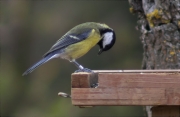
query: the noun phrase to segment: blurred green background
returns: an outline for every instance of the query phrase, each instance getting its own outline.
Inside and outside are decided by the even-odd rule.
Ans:
[[[139,37],[139,32],[135,30],[137,16],[132,15],[129,11],[129,6],[128,1],[116,0],[71,0],[67,1],[59,0],[30,0],[32,1],[24,0],[0,0],[0,15],[1,23],[0,21],[1,48],[0,73],[1,111],[1,115],[7,116],[30,117],[56,117],[54,116],[63,117],[98,116],[143,116],[145,113],[142,107],[138,106],[100,106],[92,108],[82,108],[76,107],[71,104],[71,99],[61,98],[57,96],[57,92],[65,92],[70,94],[71,86],[71,74],[77,69],[74,65],[65,60],[59,59],[55,59],[43,65],[27,76],[22,77],[22,73],[28,68],[36,62],[41,59],[42,55],[47,52],[54,43],[64,34],[69,30],[80,23],[89,22],[98,22],[105,23],[115,30],[116,34],[117,40],[113,48],[99,56],[97,55],[98,51],[98,46],[92,49],[88,54],[77,60],[81,64],[86,67],[95,70],[105,70],[112,69],[110,70],[125,69],[141,69],[142,54],[143,52],[141,43]]]

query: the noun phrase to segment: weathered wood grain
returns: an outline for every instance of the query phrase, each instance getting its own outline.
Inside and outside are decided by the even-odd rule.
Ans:
[[[89,88],[90,84],[91,84],[89,79],[93,80],[93,77],[97,78],[97,74],[95,75],[94,76],[86,73],[86,74],[80,73],[82,74],[73,74],[72,77],[72,81],[76,81],[77,82],[72,82],[72,91],[71,89],[72,103],[73,105],[84,106],[116,105],[116,106],[121,105],[150,105],[154,106],[159,105],[180,105],[180,74],[178,73],[123,73],[99,73],[98,76],[98,80],[99,86],[96,88]]]
[[[99,76],[98,81],[99,79],[99,87],[136,87],[134,88],[143,87],[157,87],[162,88],[160,87],[172,88],[170,87],[176,88],[180,88],[180,74],[178,73],[142,73],[144,74],[136,73],[122,73],[124,74],[118,73],[100,73]]]
[[[96,73],[90,73],[92,74],[83,72],[81,73],[76,73],[72,74],[71,79],[72,88],[89,88],[93,85],[91,84],[96,84],[98,81],[98,74]]]

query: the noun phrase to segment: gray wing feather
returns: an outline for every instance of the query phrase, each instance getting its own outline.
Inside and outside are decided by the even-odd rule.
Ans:
[[[84,31],[79,33],[79,34],[72,33],[68,33],[66,34],[54,44],[51,48],[44,56],[45,57],[51,53],[57,50],[63,49],[64,48],[70,45],[81,41],[86,39],[90,34],[92,30],[93,29],[86,29],[88,30],[84,30]],[[76,37],[78,38],[75,38]]]

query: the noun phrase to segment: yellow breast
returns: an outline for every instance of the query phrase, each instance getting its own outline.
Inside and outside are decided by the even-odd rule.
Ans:
[[[99,33],[97,32],[93,29],[91,33],[88,38],[82,41],[75,44],[73,44],[69,46],[65,49],[66,57],[66,59],[70,60],[79,58],[85,54],[100,41],[101,38]]]

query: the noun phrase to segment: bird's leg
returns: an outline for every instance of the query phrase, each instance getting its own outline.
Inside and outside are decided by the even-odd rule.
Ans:
[[[81,70],[85,69],[84,68],[84,67],[74,60],[72,62],[74,63],[76,67],[77,67]]]
[[[80,72],[93,72],[93,71],[87,68],[85,68],[77,62],[74,60],[70,61],[76,65],[74,66],[77,66],[79,70],[76,70],[75,73]]]

